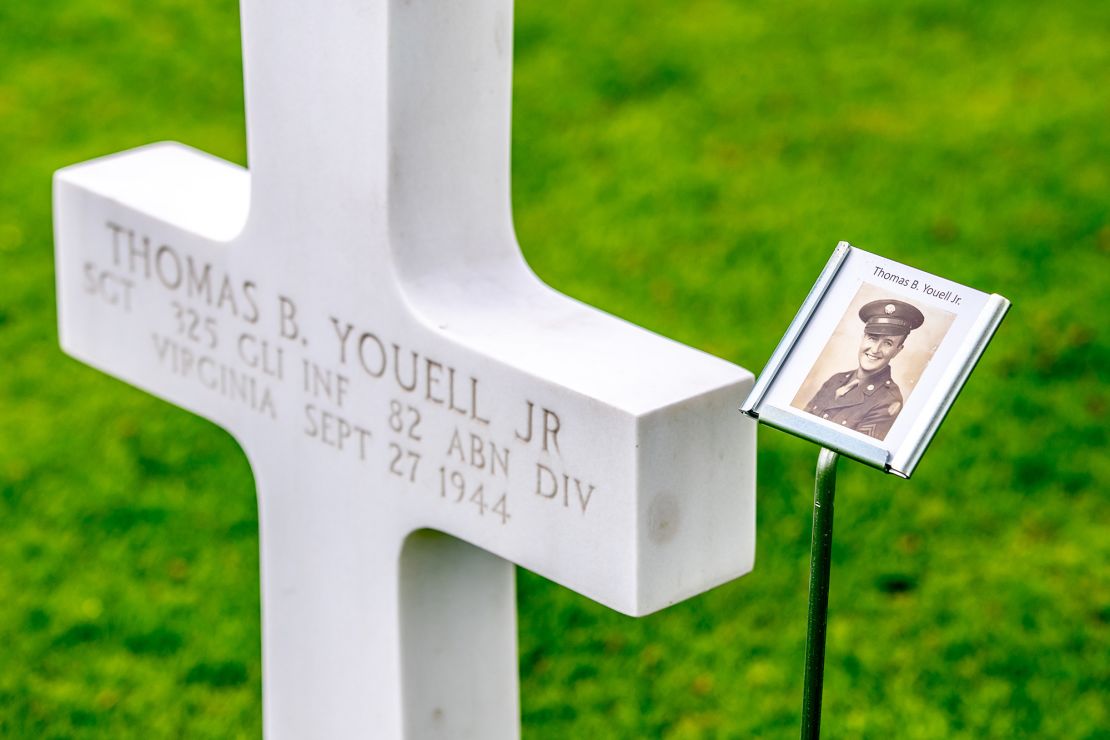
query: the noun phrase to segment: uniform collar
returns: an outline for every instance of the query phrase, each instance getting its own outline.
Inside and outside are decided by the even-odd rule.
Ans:
[[[870,396],[879,389],[885,387],[890,387],[893,383],[891,376],[891,370],[889,364],[881,370],[881,371],[861,382],[861,390],[865,396]]]
[[[840,398],[835,398],[835,387],[833,398],[827,407],[829,410],[849,407],[863,403],[866,399],[882,388],[890,388],[892,383],[889,364],[886,368],[858,384]],[[853,381],[856,371],[852,370],[837,375],[838,382],[836,386],[838,388]]]

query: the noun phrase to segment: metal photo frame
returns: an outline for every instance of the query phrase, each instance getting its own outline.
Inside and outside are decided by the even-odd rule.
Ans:
[[[1010,302],[998,294],[987,294],[839,242],[740,410],[757,420],[903,478],[909,478],[1010,307]],[[863,313],[875,305],[893,315],[905,308],[918,316],[943,317],[941,329],[934,318],[928,346],[917,348],[917,360],[903,381],[904,389],[890,379],[891,359],[883,360],[888,396],[890,418],[882,434],[862,432],[842,420],[839,426],[798,404],[798,399],[828,361],[835,339],[838,358],[848,356],[846,331],[856,324],[857,337],[867,337],[870,324]],[[861,363],[849,390],[867,381],[861,340],[854,340],[860,348],[852,350]],[[836,376],[853,377],[851,369],[833,374],[825,384],[835,383]],[[908,328],[901,338],[903,346],[914,333]],[[868,320],[878,323],[896,320],[879,316]],[[861,301],[880,296],[860,308]]]

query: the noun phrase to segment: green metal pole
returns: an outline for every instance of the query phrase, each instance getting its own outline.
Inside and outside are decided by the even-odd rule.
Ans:
[[[830,577],[836,471],[839,454],[823,448],[819,455],[816,473],[811,548],[811,562],[808,622],[801,736],[802,740],[818,740],[820,731]]]

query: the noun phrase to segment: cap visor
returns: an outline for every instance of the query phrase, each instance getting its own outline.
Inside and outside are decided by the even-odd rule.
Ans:
[[[869,334],[887,336],[907,335],[910,331],[908,327],[882,323],[870,323],[865,325],[864,331]]]

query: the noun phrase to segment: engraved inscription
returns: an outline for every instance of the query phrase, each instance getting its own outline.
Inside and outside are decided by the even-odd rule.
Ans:
[[[83,269],[84,275],[84,289],[86,293],[98,297],[109,305],[121,307],[126,314],[131,312],[132,302],[131,298],[134,282],[129,279],[109,270],[99,268],[94,262],[86,262]]]
[[[295,295],[270,291],[258,281],[233,273],[166,240],[108,220],[102,250],[80,265],[83,294],[137,321],[149,321],[149,351],[165,373],[195,384],[276,424],[287,425],[309,442],[332,450],[338,463],[359,465],[386,477],[396,495],[415,495],[451,508],[452,516],[474,517],[507,527],[521,506],[545,517],[564,511],[574,514],[567,522],[589,514],[605,496],[596,483],[574,473],[574,461],[564,460],[561,439],[573,431],[559,411],[527,398],[496,405],[515,413],[492,415],[487,407],[487,388],[476,372],[413,346],[377,327],[302,306]],[[141,312],[135,307],[153,305],[163,310]]]

